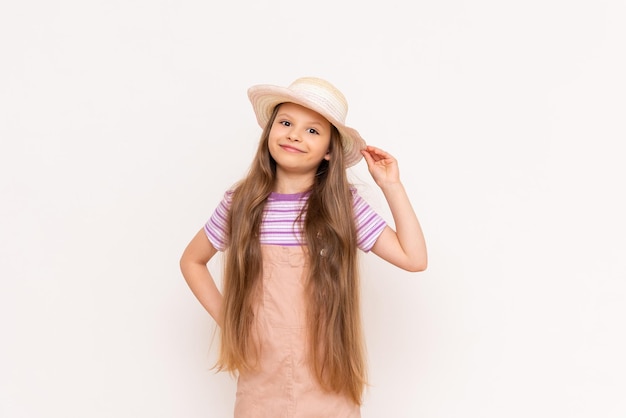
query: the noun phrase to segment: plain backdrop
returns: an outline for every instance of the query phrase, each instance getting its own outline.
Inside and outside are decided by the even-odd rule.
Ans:
[[[334,83],[350,100],[348,122],[369,142],[398,157],[402,178],[427,236],[430,264],[426,273],[406,273],[368,254],[362,254],[363,310],[371,376],[362,417],[486,418],[545,417],[626,417],[626,193],[626,121],[626,2],[617,0],[443,1],[212,2],[189,0],[2,1],[0,20],[0,418],[72,417],[117,418],[231,417],[236,382],[211,370],[215,357],[214,324],[189,291],[179,271],[178,260],[186,244],[203,225],[227,189],[248,170],[260,133],[245,91],[253,84],[287,85],[300,76],[320,76]],[[384,198],[361,163],[348,173],[370,204],[392,223]],[[219,279],[219,258],[210,267]]]

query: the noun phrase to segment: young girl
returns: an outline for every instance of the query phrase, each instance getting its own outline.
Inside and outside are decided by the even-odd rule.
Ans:
[[[221,329],[220,353],[217,368],[238,374],[235,417],[360,417],[360,406],[367,377],[360,317],[357,249],[372,252],[400,268],[413,272],[425,270],[427,263],[426,246],[419,223],[401,182],[396,160],[383,150],[367,145],[357,131],[345,125],[347,103],[343,95],[327,81],[311,77],[298,79],[286,88],[267,85],[254,86],[247,91],[258,121],[263,130],[256,156],[246,177],[229,190],[209,220],[187,246],[180,261],[182,273],[194,294]],[[369,171],[388,202],[395,225],[395,231],[361,198],[347,180],[346,169],[360,161],[365,158]],[[222,294],[206,266],[217,251],[226,251]]]

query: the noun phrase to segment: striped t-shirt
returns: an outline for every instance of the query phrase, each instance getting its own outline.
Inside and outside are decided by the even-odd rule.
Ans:
[[[297,219],[310,194],[306,193],[286,194],[271,193],[264,208],[263,219],[260,228],[260,243],[266,245],[293,246],[303,245],[305,241],[302,234],[303,218]],[[357,194],[356,189],[352,189],[353,197],[353,207],[357,232],[357,247],[366,252],[370,251],[376,241],[386,226],[384,219],[372,209],[370,205]],[[227,191],[212,215],[205,225],[204,230],[212,245],[219,251],[225,250],[228,246],[226,228],[228,212],[232,201],[232,191]]]

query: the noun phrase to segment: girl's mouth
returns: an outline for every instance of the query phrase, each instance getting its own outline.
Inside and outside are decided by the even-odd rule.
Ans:
[[[305,152],[297,148],[293,147],[289,145],[280,145],[281,148],[288,152],[297,153],[302,153]]]

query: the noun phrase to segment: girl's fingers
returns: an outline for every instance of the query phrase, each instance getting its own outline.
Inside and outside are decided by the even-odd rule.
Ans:
[[[370,146],[368,146],[364,151],[367,155],[375,161],[379,161],[381,158],[380,150]]]
[[[362,150],[362,154],[364,157],[368,165],[374,164],[375,162],[371,154],[371,153],[366,150]]]
[[[372,146],[367,146],[365,150],[373,156],[376,161],[378,161],[382,159],[393,158],[389,153],[379,148]]]
[[[379,154],[383,153],[383,151],[375,147],[371,146],[367,146],[366,149],[367,152],[371,154]]]

